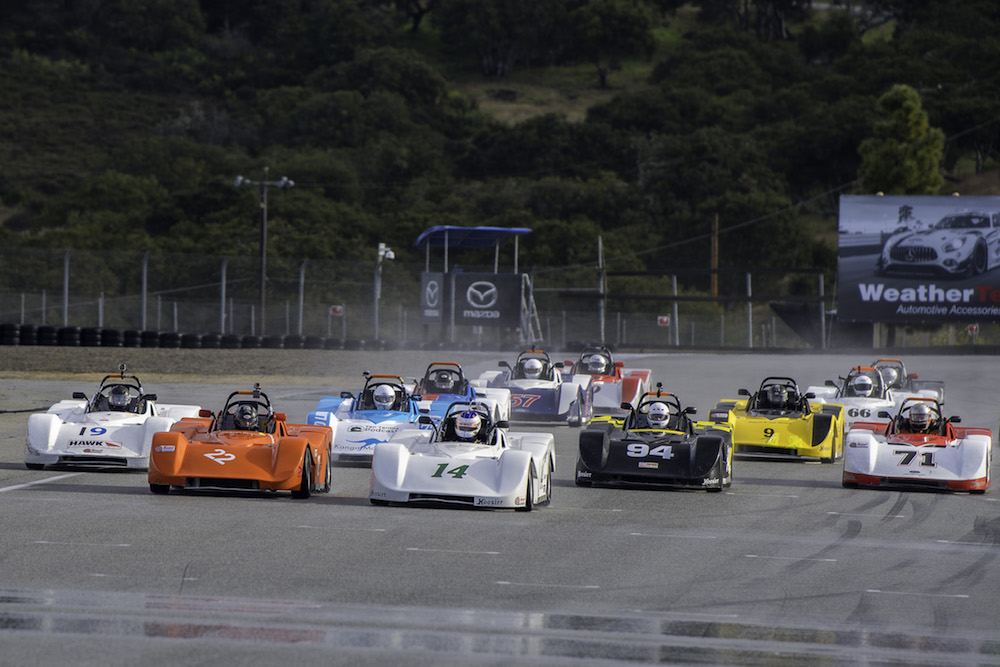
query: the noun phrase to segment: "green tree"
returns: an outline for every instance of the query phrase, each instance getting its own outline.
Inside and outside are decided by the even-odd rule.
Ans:
[[[859,173],[862,191],[869,193],[882,192],[886,194],[936,194],[944,181],[939,169],[944,152],[944,134],[940,129],[931,127],[916,90],[904,84],[897,84],[879,99],[876,106],[879,115],[873,127],[874,136],[865,139],[859,147],[861,162]]]
[[[587,55],[596,65],[601,88],[607,88],[609,74],[619,66],[622,59],[633,56],[650,57],[655,45],[653,34],[654,18],[647,4],[633,0],[592,0],[573,11],[572,17],[578,52]]]

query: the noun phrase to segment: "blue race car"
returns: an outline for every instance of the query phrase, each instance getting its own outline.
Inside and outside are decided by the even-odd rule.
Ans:
[[[416,400],[407,390],[405,381],[400,376],[371,374],[365,370],[365,386],[357,396],[345,391],[338,397],[324,397],[318,402],[314,411],[309,413],[306,423],[330,426],[333,430],[332,461],[370,465],[374,444],[388,441],[398,430],[408,428],[423,428],[417,421],[422,413]]]
[[[488,406],[493,411],[493,421],[509,421],[511,404],[511,392],[504,388],[482,388],[478,389],[471,384],[458,363],[454,362],[438,361],[431,363],[420,380],[413,379],[414,387],[412,393],[418,398],[420,407],[427,410],[436,424],[445,416],[449,406],[455,402],[473,402]]]

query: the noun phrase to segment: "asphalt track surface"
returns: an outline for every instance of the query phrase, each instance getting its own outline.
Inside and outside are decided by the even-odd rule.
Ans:
[[[229,392],[259,381],[292,421],[303,419],[319,397],[359,388],[361,369],[416,375],[432,360],[458,360],[473,377],[510,353],[241,351],[89,350],[36,352],[6,348],[0,358],[0,665],[240,664],[453,665],[739,664],[744,665],[1000,665],[1000,489],[997,482],[985,495],[843,489],[840,464],[736,460],[733,487],[724,493],[579,488],[572,482],[579,429],[556,427],[557,457],[552,504],[526,513],[370,506],[367,497],[369,469],[337,467],[333,493],[296,501],[284,495],[150,494],[144,473],[61,470],[27,471],[22,462],[27,409],[44,408],[76,390],[90,392],[122,356],[162,402],[198,403],[216,410]],[[830,354],[622,354],[628,366],[645,368],[705,417],[716,400],[756,386],[765,375],[793,376],[803,385],[822,383],[876,357]],[[978,356],[910,356],[908,369],[947,382],[947,413],[961,415],[965,424],[998,428],[998,359]]]

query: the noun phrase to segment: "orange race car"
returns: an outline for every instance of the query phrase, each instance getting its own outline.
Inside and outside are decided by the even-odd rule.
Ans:
[[[208,410],[201,410],[198,417],[184,418],[174,424],[170,430],[153,434],[147,480],[153,493],[166,494],[171,488],[249,491],[290,491],[293,498],[307,498],[313,493],[325,493],[331,489],[331,456],[332,430],[329,426],[289,424],[285,413],[274,412],[269,399],[257,383],[252,391],[237,391],[230,394],[224,408],[217,415]]]

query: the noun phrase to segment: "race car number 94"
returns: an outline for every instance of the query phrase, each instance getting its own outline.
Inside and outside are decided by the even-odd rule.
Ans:
[[[644,443],[632,443],[627,446],[627,456],[632,457],[643,458],[649,456],[659,457],[665,459],[670,459],[673,455],[671,445],[661,445],[650,449],[650,447]]]

